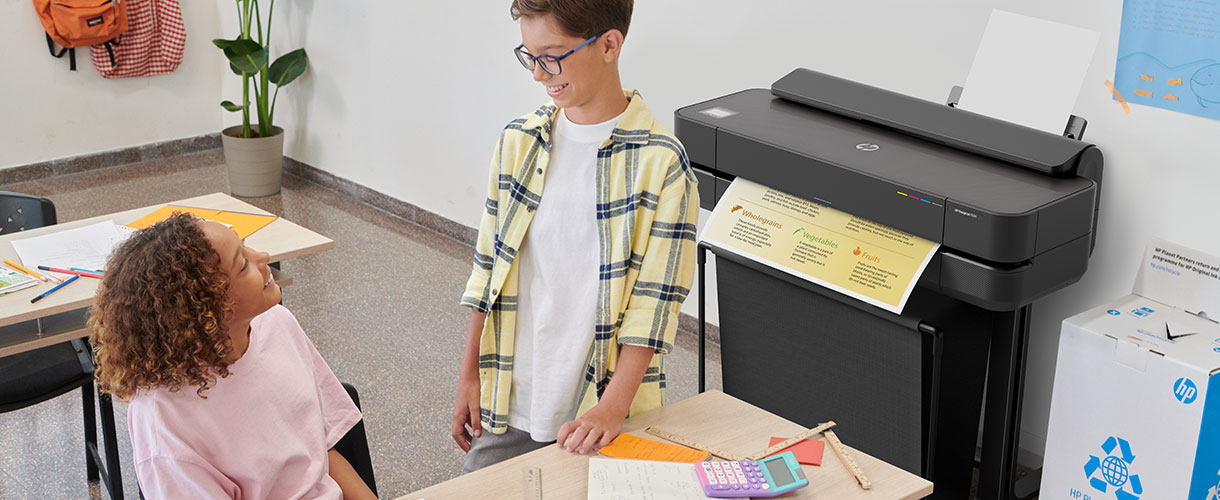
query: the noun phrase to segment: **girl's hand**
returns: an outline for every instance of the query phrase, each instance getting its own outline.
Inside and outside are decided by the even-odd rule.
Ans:
[[[470,450],[473,437],[481,437],[480,410],[480,384],[478,378],[469,380],[465,379],[460,380],[454,407],[452,433],[452,437],[461,449],[466,453]]]
[[[619,435],[625,416],[611,410],[599,403],[577,419],[566,423],[562,426],[557,436],[557,443],[568,451],[583,454],[594,452],[609,444]]]

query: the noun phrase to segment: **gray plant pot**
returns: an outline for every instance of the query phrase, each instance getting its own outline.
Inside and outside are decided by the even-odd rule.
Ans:
[[[283,160],[283,129],[272,126],[272,136],[264,138],[248,138],[234,137],[229,134],[240,134],[241,125],[224,129],[221,134],[228,174],[231,195],[247,197],[257,197],[273,195],[280,192]]]

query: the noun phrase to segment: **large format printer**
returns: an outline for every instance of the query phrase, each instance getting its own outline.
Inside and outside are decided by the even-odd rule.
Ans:
[[[835,419],[844,442],[936,482],[934,498],[968,497],[980,418],[986,393],[979,498],[1019,498],[1013,474],[1018,446],[1027,339],[1032,302],[1077,281],[1085,272],[1095,238],[1103,159],[1096,146],[1080,141],[1085,122],[1073,116],[1061,136],[958,109],[926,101],[805,69],[797,69],[774,83],[771,89],[750,89],[682,108],[675,112],[675,131],[698,175],[703,208],[711,209],[732,180],[740,177],[941,243],[900,316],[756,263],[736,254],[701,243],[698,261],[702,284],[705,249],[716,255],[724,391],[805,426]]]

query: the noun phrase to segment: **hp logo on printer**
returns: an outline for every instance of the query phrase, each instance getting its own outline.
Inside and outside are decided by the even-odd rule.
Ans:
[[[855,146],[857,150],[867,152],[877,151],[880,147],[879,145],[871,143],[860,143]]]

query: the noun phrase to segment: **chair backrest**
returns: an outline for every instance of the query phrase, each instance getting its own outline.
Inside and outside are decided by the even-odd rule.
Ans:
[[[5,191],[0,191],[0,234],[7,234],[28,229],[32,229],[57,224],[57,219],[54,204],[48,199],[32,195]]]

